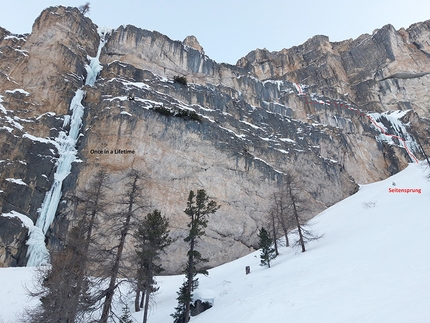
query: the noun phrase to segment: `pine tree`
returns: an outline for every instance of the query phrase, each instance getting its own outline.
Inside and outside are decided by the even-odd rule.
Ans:
[[[125,305],[122,310],[123,312],[120,318],[119,317],[119,322],[122,323],[133,323],[133,322],[130,311],[128,307],[128,305]]]
[[[192,301],[192,295],[187,292],[188,288],[187,287],[187,283],[185,280],[184,282],[177,293],[178,297],[175,299],[179,302],[178,303],[177,307],[175,307],[175,313],[170,315],[174,318],[174,323],[184,323],[188,322],[189,318],[185,321],[186,305],[187,303],[191,303]]]
[[[259,231],[258,238],[259,236],[259,248],[261,249],[261,253],[260,255],[261,261],[260,266],[268,266],[270,269],[270,261],[276,258],[276,252],[274,248],[272,248],[273,241],[270,236],[266,229],[263,226]]]
[[[155,210],[145,217],[134,234],[134,236],[137,242],[136,247],[136,253],[138,257],[138,261],[139,267],[137,275],[137,285],[138,291],[143,291],[145,299],[144,302],[144,308],[143,323],[147,323],[147,318],[149,306],[150,294],[158,290],[154,276],[158,275],[164,270],[160,264],[158,264],[160,258],[160,254],[166,247],[170,245],[172,241],[169,237],[169,232],[168,228],[169,224],[167,218],[162,216],[159,210]]]
[[[210,201],[204,189],[202,189],[197,191],[197,195],[192,191],[190,191],[187,203],[187,207],[184,212],[189,216],[190,220],[188,227],[190,228],[189,235],[183,240],[189,244],[189,249],[187,253],[188,258],[185,273],[185,281],[178,294],[178,306],[175,313],[171,315],[175,318],[175,322],[188,322],[190,317],[190,308],[192,297],[192,293],[198,286],[198,278],[194,277],[199,273],[207,275],[207,271],[202,268],[200,264],[207,262],[208,259],[203,258],[200,252],[196,249],[198,241],[205,233],[204,228],[207,228],[208,216],[216,212],[220,206],[213,200]]]

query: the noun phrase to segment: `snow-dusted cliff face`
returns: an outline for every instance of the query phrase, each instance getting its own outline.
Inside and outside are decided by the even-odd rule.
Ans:
[[[271,196],[281,183],[286,172],[291,172],[299,178],[309,205],[308,217],[357,191],[357,183],[367,183],[388,177],[422,156],[414,138],[419,138],[424,149],[428,151],[429,117],[426,87],[430,62],[423,39],[429,34],[427,22],[408,30],[408,37],[387,27],[382,28],[390,37],[362,36],[364,43],[376,42],[376,46],[364,46],[359,40],[331,45],[324,37],[317,37],[298,47],[278,53],[250,53],[235,66],[219,64],[207,57],[195,37],[187,37],[184,42],[174,41],[163,35],[129,26],[102,32],[75,8],[53,7],[44,11],[36,21],[31,35],[14,35],[0,28],[0,204],[0,266],[26,265],[31,234],[40,239],[45,233],[48,250],[64,244],[69,226],[68,203],[63,196],[85,186],[100,168],[108,171],[111,201],[122,191],[125,173],[133,167],[149,174],[145,184],[147,197],[153,208],[158,208],[170,219],[172,236],[177,238],[166,256],[165,267],[169,273],[181,271],[185,256],[186,217],[183,212],[189,191],[204,188],[222,207],[210,220],[206,238],[200,244],[211,265],[219,264],[248,253],[255,246],[257,230],[271,206]],[[47,200],[55,187],[60,187],[52,223],[43,221]],[[77,100],[82,125],[76,130],[70,121],[74,119],[73,100]],[[346,49],[355,57],[368,57],[365,68],[357,59],[348,64]],[[73,155],[67,172],[61,172],[62,160],[69,152]],[[332,67],[331,82],[326,77],[326,67],[336,60],[339,70]],[[398,54],[403,46],[416,65],[412,69],[406,56]],[[185,76],[189,83],[185,85],[172,81],[175,75]],[[368,74],[378,68],[377,79],[369,80]],[[398,50],[374,51],[392,46],[394,40]],[[92,58],[97,56],[98,47],[101,70]],[[71,145],[68,151],[61,144],[66,141]],[[403,110],[399,113],[382,113],[388,110]],[[101,48],[100,39],[106,36]],[[55,184],[61,176],[61,185]]]

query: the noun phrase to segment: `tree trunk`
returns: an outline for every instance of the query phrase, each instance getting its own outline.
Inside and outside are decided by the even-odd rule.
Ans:
[[[149,306],[150,296],[150,292],[147,290],[146,289],[145,296],[144,310],[143,319],[143,323],[147,323],[147,319]]]
[[[291,246],[290,245],[288,237],[288,230],[286,226],[284,218],[283,219],[282,215],[278,218],[280,218],[281,226],[285,236],[286,246],[287,247]]]
[[[148,272],[147,279],[145,285],[146,286],[145,291],[145,296],[143,320],[143,323],[147,323],[148,310],[149,308],[150,295],[152,287],[153,279],[154,274],[153,271],[152,265],[154,260],[153,260],[151,256],[148,262]]]
[[[109,286],[105,293],[106,295],[103,307],[102,314],[100,321],[102,323],[107,323],[112,304],[114,292],[116,285],[116,281],[118,274],[119,269],[119,265],[123,249],[125,240],[125,236],[126,235],[122,234],[120,242],[112,271],[112,275],[110,281]]]
[[[138,286],[136,291],[135,302],[134,301],[135,312],[139,312],[140,310],[140,305],[139,307],[140,301],[140,296],[141,292],[139,286]]]
[[[304,252],[306,251],[305,246],[303,235],[299,218],[295,202],[293,197],[292,199],[294,214],[296,220],[299,237],[299,241],[301,246],[302,252]]]
[[[116,287],[116,282],[119,270],[120,261],[121,259],[125,243],[127,232],[128,234],[128,228],[130,221],[131,217],[131,213],[129,213],[126,219],[126,223],[122,231],[120,241],[112,270],[112,273],[109,286],[105,293],[106,295],[102,312],[102,317],[101,315],[100,323],[107,323],[112,304],[113,299],[114,291]]]
[[[142,297],[140,303],[140,308],[143,308],[144,306],[144,299],[146,294],[145,291],[142,291]]]
[[[104,202],[105,202],[103,189],[107,178],[106,172],[101,171],[96,174],[96,179],[92,182],[88,196],[85,202],[85,207],[81,226],[87,226],[87,228],[83,227],[79,229],[82,230],[87,229],[87,233],[83,242],[82,253],[79,270],[76,283],[76,294],[78,295],[78,299],[72,302],[71,317],[70,322],[75,322],[78,311],[79,304],[81,303],[79,299],[82,293],[84,285],[85,276],[87,273],[87,266],[89,249],[91,242],[93,230],[96,224],[96,219],[99,212],[105,207]],[[89,223],[87,225],[87,212],[90,211]],[[91,204],[91,195],[94,196],[94,202]]]
[[[284,210],[286,207],[286,203],[283,199],[283,197],[281,197],[278,202],[277,209],[277,217],[279,222],[284,233],[286,243],[286,247],[289,247],[290,245],[288,237],[288,227],[289,227],[286,222],[286,214],[285,216],[286,211]]]
[[[277,238],[276,229],[275,220],[275,216],[276,215],[272,214],[272,224],[273,238],[275,250],[276,256],[280,255],[279,254],[278,249]]]
[[[194,248],[195,238],[192,238],[190,242],[189,258],[188,262],[187,275],[187,296],[189,296],[192,294],[193,276],[194,258]],[[188,298],[185,305],[185,312],[184,317],[185,323],[189,322],[190,316],[190,301]]]
[[[134,175],[133,182],[130,193],[128,196],[128,210],[126,216],[125,222],[122,228],[121,234],[120,241],[114,263],[111,273],[111,277],[108,289],[105,291],[106,295],[101,316],[100,323],[107,323],[112,304],[115,288],[116,290],[116,282],[119,270],[120,261],[121,259],[127,235],[129,230],[131,218],[133,213],[133,208],[136,195],[137,187],[136,182],[137,184],[138,177]]]
[[[302,252],[304,252],[306,251],[305,246],[305,244],[301,227],[300,221],[297,210],[296,206],[295,197],[293,194],[290,184],[288,187],[288,191],[291,201],[293,208],[294,216],[296,223],[298,231],[299,237],[299,242],[301,246]]]

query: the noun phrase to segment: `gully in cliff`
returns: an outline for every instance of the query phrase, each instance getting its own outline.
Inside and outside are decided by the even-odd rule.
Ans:
[[[39,266],[49,263],[49,253],[46,247],[43,237],[47,232],[53,221],[61,198],[63,180],[70,174],[72,164],[76,159],[77,152],[76,145],[79,137],[85,108],[81,103],[85,93],[83,89],[78,89],[70,105],[71,116],[64,117],[63,129],[69,126],[69,133],[65,130],[61,131],[56,139],[57,146],[59,157],[56,166],[54,177],[54,181],[50,189],[46,194],[44,200],[40,209],[38,218],[35,226],[41,229],[43,235],[36,241],[30,236],[29,240],[34,242],[28,245],[27,255],[28,259],[27,266]],[[102,67],[99,60],[101,50],[106,41],[106,30],[100,32],[101,38],[96,57],[90,57],[90,64],[85,66],[87,72],[86,85],[93,86]]]

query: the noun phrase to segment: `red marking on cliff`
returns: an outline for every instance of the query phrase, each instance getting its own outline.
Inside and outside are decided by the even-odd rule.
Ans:
[[[367,115],[368,119],[378,128],[379,128],[381,133],[387,136],[396,138],[402,142],[405,149],[411,158],[413,160],[417,163],[418,163],[418,159],[412,154],[406,144],[406,141],[402,138],[396,135],[387,134],[383,128],[376,123],[376,122],[371,116]]]
[[[412,193],[416,193],[421,194],[421,189],[412,189],[396,188],[389,188],[389,193],[407,193],[405,194]]]
[[[301,84],[295,83],[293,83],[296,88],[297,92],[298,90],[299,95],[305,95],[306,97],[306,94],[302,92],[304,91],[302,89],[300,85]]]
[[[418,160],[409,149],[407,146],[406,141],[402,138],[396,135],[387,134],[383,128],[379,126],[375,120],[370,116],[365,114],[361,111],[358,109],[353,108],[347,104],[340,103],[334,102],[334,105],[343,107],[344,106],[349,110],[357,112],[360,116],[367,116],[368,119],[379,129],[381,133],[387,136],[396,138],[402,142],[405,149],[408,154],[413,161],[418,164],[419,162]],[[298,83],[293,83],[295,86],[300,96],[304,96],[306,101],[304,102],[307,104],[320,104],[320,102],[313,101],[307,94],[303,92],[301,87]],[[326,104],[330,105],[327,103],[323,103],[321,104]]]

